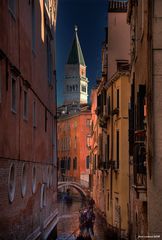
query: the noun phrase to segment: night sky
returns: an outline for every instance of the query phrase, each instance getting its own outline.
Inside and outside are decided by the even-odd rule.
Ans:
[[[56,50],[57,48],[56,57],[57,83],[57,93],[58,105],[63,104],[63,93],[64,71],[66,62],[71,48],[74,35],[74,26],[77,25],[78,27],[78,35],[84,58],[87,68],[87,75],[89,82],[88,89],[89,87],[89,96],[92,87],[96,82],[96,77],[101,76],[101,49],[102,43],[105,38],[105,28],[107,25],[107,4],[108,0],[58,0],[58,13],[57,18],[56,41]]]

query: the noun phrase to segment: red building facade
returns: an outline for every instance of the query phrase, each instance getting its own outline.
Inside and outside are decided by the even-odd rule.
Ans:
[[[56,131],[56,116],[55,83],[55,70],[54,45],[57,3],[55,0],[45,1],[12,1],[1,0],[0,3],[0,177],[0,239],[46,239],[57,224],[57,210],[56,206],[57,188]]]
[[[90,126],[91,114],[90,110],[85,110],[77,113],[69,115],[71,116],[66,115],[59,118],[58,123],[58,150],[59,170],[59,177],[70,177],[75,179],[84,181],[89,182],[89,162],[90,130]]]

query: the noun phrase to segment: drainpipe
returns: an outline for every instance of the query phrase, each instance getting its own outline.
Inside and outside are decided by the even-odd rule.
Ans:
[[[111,126],[111,162],[113,161],[113,117],[112,112],[111,114],[111,122],[110,120]],[[113,198],[112,196],[112,192],[113,182],[112,184],[113,180],[113,174],[112,176],[113,172],[112,165],[111,163],[110,173],[110,195],[111,203]],[[111,112],[113,111],[113,84],[112,82],[111,89]]]
[[[20,93],[19,100],[19,149],[18,158],[20,161],[21,147],[21,131],[20,133],[21,129],[21,80],[19,75],[19,95]],[[21,69],[21,64],[20,66],[21,62],[20,49],[20,1],[18,1],[18,55],[19,53],[18,58],[19,70],[21,73],[20,67]]]

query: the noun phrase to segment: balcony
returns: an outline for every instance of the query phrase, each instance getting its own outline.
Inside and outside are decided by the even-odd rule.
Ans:
[[[119,115],[119,108],[116,108],[112,110],[112,115]]]
[[[103,117],[107,120],[109,117],[110,119],[110,111],[107,106],[108,105],[104,105],[103,108]]]
[[[99,126],[102,128],[107,128],[107,122],[106,118],[102,115],[103,116],[99,116]]]
[[[114,161],[111,161],[111,165],[113,170],[117,172],[119,169],[119,165],[117,161],[116,160],[112,160]]]
[[[96,115],[99,116],[101,112],[101,108],[102,107],[98,106],[95,111]]]
[[[111,165],[110,162],[111,161],[103,161],[99,163],[98,168],[103,171],[109,170]]]
[[[145,201],[146,196],[147,184],[147,180],[146,163],[146,149],[144,144],[145,143],[141,141],[137,141],[135,146],[134,149],[133,159],[134,165],[133,164],[134,180],[134,184],[133,186],[137,193],[138,198],[139,198],[144,201]]]

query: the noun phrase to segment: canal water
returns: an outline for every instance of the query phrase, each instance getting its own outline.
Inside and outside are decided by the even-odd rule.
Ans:
[[[77,233],[79,230],[79,210],[83,207],[83,203],[78,201],[73,201],[70,205],[68,202],[68,204],[60,200],[58,204],[59,216],[59,222],[57,226],[57,230],[58,236],[57,240],[63,240],[67,239],[70,240],[74,240],[75,238],[74,234],[78,234]],[[96,213],[95,212],[96,217],[94,229],[96,240],[109,240],[106,233],[106,227],[103,221],[100,216]]]

